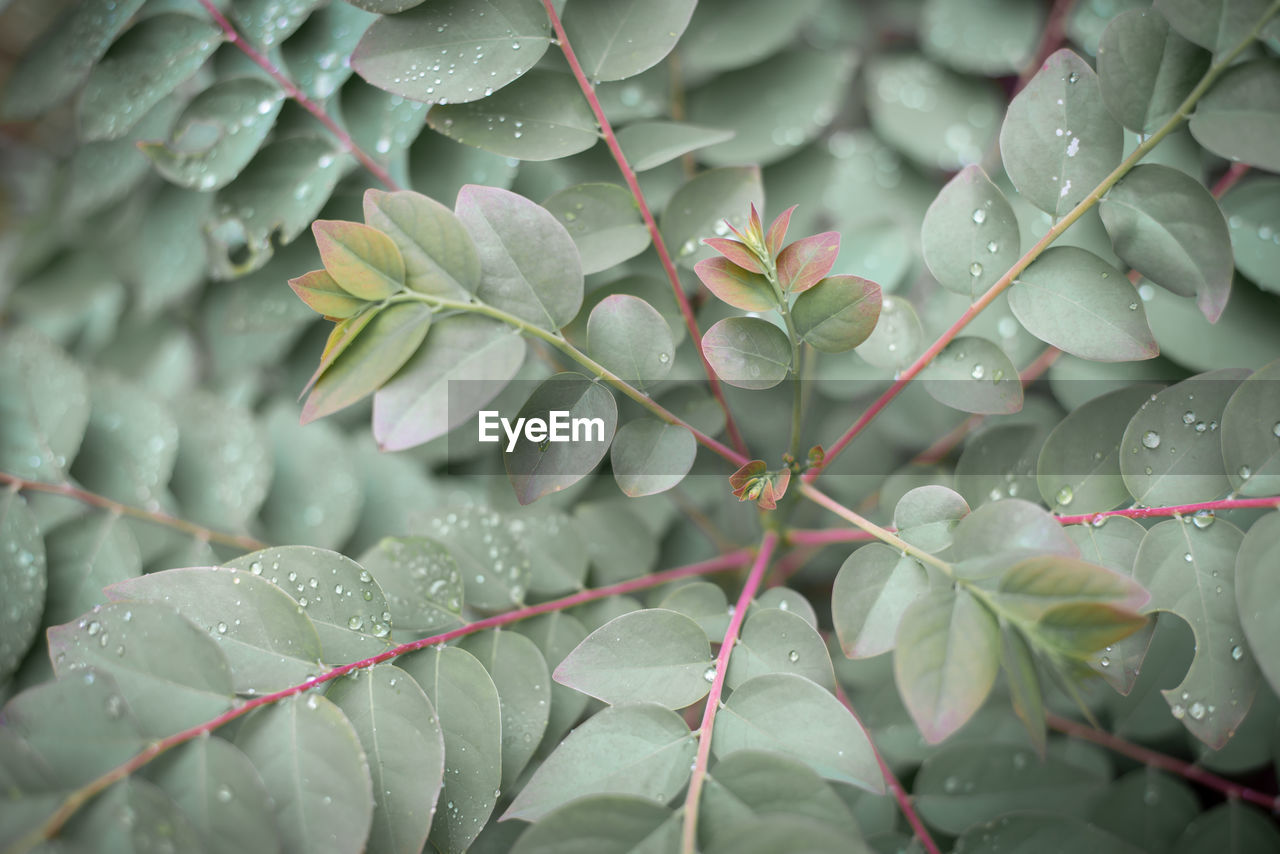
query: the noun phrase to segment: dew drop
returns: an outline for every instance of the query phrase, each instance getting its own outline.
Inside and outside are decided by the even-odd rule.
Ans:
[[[795,650],[791,650],[788,654],[788,660],[793,663],[797,662],[799,658],[799,653]]]
[[[1068,485],[1063,485],[1055,496],[1057,504],[1065,507],[1071,503],[1074,497],[1073,489]]]
[[[1241,646],[1237,645],[1231,649],[1231,656],[1233,660],[1238,661],[1243,660],[1244,652]]]
[[[969,270],[972,277],[979,277],[983,271],[983,267],[981,263],[975,261],[970,264]]]
[[[1209,510],[1199,510],[1192,516],[1192,522],[1197,529],[1205,529],[1212,525],[1215,520],[1215,515],[1213,511]]]
[[[986,248],[989,253],[993,254],[997,252],[999,247],[997,242],[993,240],[994,241],[990,241],[986,244]]]
[[[716,668],[713,666],[709,666],[704,671],[703,676],[704,680],[710,683],[714,681],[716,674]]]
[[[1250,467],[1246,465],[1242,465],[1237,472],[1242,480],[1247,480],[1251,477],[1252,473]]]
[[[1193,719],[1199,721],[1205,717],[1206,709],[1203,703],[1199,701],[1192,703],[1188,710]]]
[[[1149,449],[1157,449],[1160,445],[1161,439],[1159,433],[1152,430],[1148,430],[1142,435],[1141,440],[1142,445]]]
[[[228,629],[227,623],[219,621],[216,627],[219,634],[225,634]]]
[[[225,785],[217,787],[216,794],[217,800],[222,803],[229,803],[232,799],[232,793],[229,787]]]
[[[364,621],[362,617],[358,615],[355,615],[349,618],[348,623],[349,628],[353,630],[360,630],[363,626]]]
[[[972,217],[973,222],[980,224],[984,223],[987,215],[985,210],[981,208],[973,210]]]
[[[985,374],[985,370],[984,366],[980,364],[975,364],[970,372],[971,376],[975,379],[982,379]]]
[[[1079,74],[1073,71],[1068,75],[1067,82],[1070,84],[1075,84],[1079,79]]]

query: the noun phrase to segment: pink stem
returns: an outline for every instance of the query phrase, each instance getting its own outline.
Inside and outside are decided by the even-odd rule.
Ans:
[[[393,191],[403,189],[382,165],[359,147],[348,133],[338,125],[322,106],[314,102],[283,74],[281,70],[238,33],[234,26],[216,7],[211,0],[197,0],[223,31],[227,41],[237,47],[252,61],[261,68],[295,101],[314,116],[339,142],[344,149],[350,153],[385,186]]]
[[[764,536],[752,567],[737,601],[716,660],[714,678],[706,700],[702,721],[698,734],[699,743],[685,804],[682,851],[686,854],[696,854],[696,841],[698,808],[709,761],[714,722],[722,694],[730,656],[749,606],[760,586],[778,541],[777,532],[769,531]]]
[[[586,590],[558,599],[479,620],[451,631],[398,645],[370,658],[336,667],[301,684],[244,701],[213,719],[152,742],[144,750],[100,777],[69,794],[57,811],[25,840],[34,843],[51,837],[88,799],[142,767],[167,750],[209,732],[258,708],[301,693],[357,670],[373,666],[411,652],[440,644],[487,629],[508,625],[538,615],[559,611],[602,598],[634,592],[677,580],[741,567],[751,560],[752,549],[740,549],[709,560],[644,576],[601,588]]]
[[[832,528],[830,529],[816,529],[812,530],[798,529],[790,530],[786,536],[786,540],[789,544],[799,546],[823,546],[833,544],[868,541],[876,539],[871,534],[856,528]],[[891,526],[888,530],[894,530]]]
[[[872,742],[868,732],[868,740],[881,771],[882,777],[896,800],[900,810],[908,822],[917,838],[928,854],[941,854],[940,849],[930,835],[915,809],[908,794],[879,751]],[[836,696],[846,707],[866,732],[866,729],[848,697],[837,679],[836,688]]]
[[[1165,755],[1128,741],[1113,734],[1049,712],[1046,716],[1049,726],[1072,737],[1090,741],[1145,764],[1179,775],[1187,779],[1217,790],[1230,798],[1237,798],[1259,805],[1272,812],[1280,813],[1280,797],[1269,795],[1220,777],[1194,764]]]
[[[640,186],[634,170],[625,156],[591,82],[583,70],[551,0],[543,0],[543,5],[554,30],[561,49],[600,127],[602,136],[632,194],[672,288],[676,301],[705,370],[712,393],[725,413],[727,428],[731,442],[742,458],[735,463],[742,465],[748,461],[748,450],[729,408],[717,376],[706,357],[701,345],[702,336],[691,305],[685,293],[677,271]]]
[[[1058,515],[1056,520],[1065,525],[1086,523],[1112,516],[1121,516],[1135,519],[1166,516],[1187,515],[1204,510],[1221,510],[1280,506],[1280,496],[1228,499],[1164,507],[1148,507],[1121,509],[1091,514],[1069,515]]]
[[[1211,194],[1216,198],[1220,198],[1227,192],[1250,170],[1250,165],[1243,163],[1233,163],[1211,189]]]

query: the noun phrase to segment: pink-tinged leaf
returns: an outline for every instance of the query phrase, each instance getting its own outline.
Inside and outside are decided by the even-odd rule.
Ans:
[[[368,310],[336,323],[328,336],[321,357],[320,363],[300,394],[299,400],[307,394],[323,374],[369,323],[376,314],[376,310]]]
[[[730,261],[742,268],[755,273],[763,273],[764,271],[754,253],[742,242],[728,238],[704,238],[702,242],[714,249]]]
[[[405,265],[401,253],[391,238],[374,228],[360,223],[329,220],[319,220],[313,223],[312,228],[325,269],[342,289],[354,296],[367,300],[382,300],[403,288],[405,279]]]
[[[302,424],[347,407],[373,392],[389,380],[414,353],[425,338],[431,322],[431,310],[421,303],[399,303],[377,311],[361,334],[348,344],[316,381],[302,411]]]
[[[709,258],[697,263],[693,270],[705,286],[722,301],[736,308],[748,311],[767,311],[777,307],[777,298],[770,283],[764,276],[742,268],[726,258]]]
[[[797,205],[793,205],[781,213],[771,224],[765,238],[765,245],[771,256],[776,258],[782,250],[791,217]]]
[[[780,286],[788,293],[800,293],[814,286],[830,273],[839,253],[840,237],[837,232],[826,232],[801,239],[785,247],[777,257],[777,272]]]
[[[303,302],[314,311],[326,317],[347,318],[354,316],[366,305],[364,301],[354,298],[341,288],[325,270],[317,270],[289,280],[289,285]]]

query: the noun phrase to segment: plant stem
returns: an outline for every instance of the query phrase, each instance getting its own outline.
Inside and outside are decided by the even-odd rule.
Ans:
[[[801,343],[786,303],[788,299],[784,293],[779,304],[779,311],[784,321],[791,346],[791,365],[792,405],[789,453],[792,458],[799,459],[803,424],[803,407],[802,356]]]
[[[1057,222],[994,284],[976,301],[920,356],[893,383],[826,452],[824,466],[809,470],[801,477],[805,483],[811,483],[880,412],[983,310],[1014,282],[1019,275],[1158,144],[1190,115],[1191,110],[1218,77],[1254,40],[1262,26],[1280,10],[1280,0],[1273,3],[1241,42],[1215,62],[1187,96],[1173,115],[1114,169],[1080,202]]]
[[[1043,34],[1032,60],[1021,70],[1014,87],[1014,94],[1022,90],[1041,68],[1043,64],[1063,43],[1066,21],[1077,0],[1054,0],[1043,30]]]
[[[387,188],[393,190],[405,189],[374,158],[358,146],[351,136],[327,113],[323,106],[312,100],[304,93],[269,59],[248,42],[210,0],[197,0],[223,32],[228,43],[233,44],[253,62],[261,68],[284,90],[286,94],[315,117],[338,141],[343,148],[352,155]]]
[[[27,480],[0,470],[0,484],[8,484],[15,489],[63,496],[116,514],[133,518],[178,530],[204,541],[217,543],[249,551],[266,548],[267,544],[247,535],[237,535],[220,532],[182,519],[160,511],[151,511],[125,504],[68,484],[56,484]]]
[[[388,301],[421,301],[436,310],[446,309],[477,313],[500,321],[547,343],[578,363],[665,422],[688,429],[698,442],[730,462],[741,467],[748,459],[738,452],[692,426],[659,404],[649,396],[616,375],[576,347],[561,334],[535,325],[515,315],[481,302],[452,300],[414,291],[404,291],[392,297]]]
[[[1280,496],[1257,498],[1232,498],[1173,506],[1131,508],[1107,511],[1091,514],[1069,515],[1058,515],[1057,520],[1063,525],[1088,523],[1114,516],[1120,516],[1135,519],[1169,516],[1190,515],[1200,511],[1208,511],[1253,508],[1269,508],[1280,507]]]
[[[731,443],[746,461],[748,451],[725,398],[718,378],[706,357],[701,344],[702,336],[690,303],[685,293],[677,270],[640,186],[635,172],[623,152],[612,127],[595,92],[594,86],[582,68],[551,0],[543,0],[543,5],[554,30],[561,50],[598,123],[603,138],[633,196],[672,289],[692,342],[698,352],[706,374],[711,392],[723,410],[726,418],[726,426]]]
[[[868,732],[868,739],[886,785],[893,795],[901,812],[911,827],[916,838],[928,854],[941,854],[941,850],[931,836],[914,808],[909,795],[872,741]],[[866,729],[839,681],[836,680],[836,696],[854,717],[865,732]]]
[[[333,668],[300,684],[272,693],[258,696],[237,705],[213,719],[152,742],[142,751],[94,780],[67,794],[59,807],[48,819],[9,849],[10,854],[29,851],[43,840],[52,838],[71,816],[94,796],[145,765],[166,751],[241,717],[254,709],[297,695],[352,672],[394,659],[402,655],[446,642],[487,629],[508,625],[534,616],[563,610],[606,597],[634,592],[685,578],[738,568],[750,561],[753,553],[751,549],[741,549],[709,560],[660,572],[600,588],[586,590],[558,599],[486,618],[444,633],[398,645],[372,657]]]
[[[698,808],[709,761],[714,722],[722,694],[730,656],[749,606],[760,586],[778,540],[778,534],[770,531],[765,533],[749,574],[738,598],[716,660],[714,679],[707,697],[702,721],[698,733],[698,748],[685,802],[681,854],[696,854]]]
[[[859,528],[834,528],[830,529],[793,529],[786,532],[785,543],[795,546],[815,547],[852,542],[864,542],[877,539],[873,534]]]
[[[1111,733],[1049,712],[1045,717],[1050,727],[1072,737],[1089,741],[1152,767],[1167,771],[1221,792],[1229,798],[1236,798],[1256,804],[1274,813],[1280,813],[1280,797],[1267,794],[1233,782],[1212,773],[1194,764],[1162,754],[1126,740]]]
[[[871,522],[853,510],[841,504],[802,480],[800,487],[801,493],[810,500],[849,522],[876,539],[922,562],[935,567],[949,577],[953,575],[953,568],[949,563],[924,550],[907,543],[885,528]]]

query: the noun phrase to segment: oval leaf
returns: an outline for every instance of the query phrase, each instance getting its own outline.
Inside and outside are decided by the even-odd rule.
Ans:
[[[768,389],[780,383],[791,369],[791,346],[785,333],[768,321],[759,318],[743,317],[731,317],[716,323],[704,335],[702,342],[703,352],[719,378],[731,385],[748,389]]]

